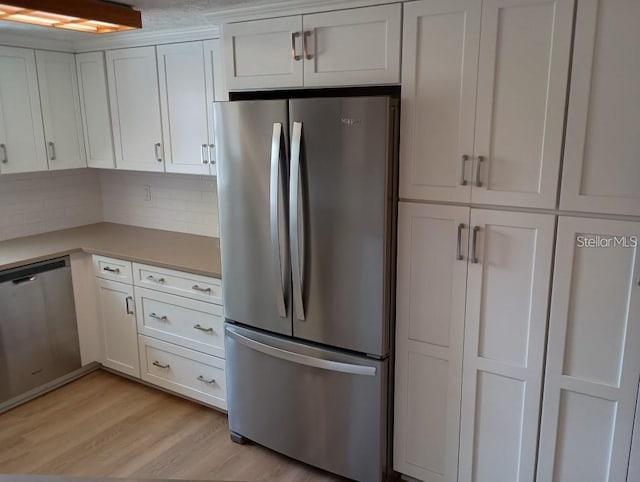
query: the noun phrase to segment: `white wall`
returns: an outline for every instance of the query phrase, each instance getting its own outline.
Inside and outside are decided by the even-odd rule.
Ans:
[[[99,175],[102,195],[103,215],[104,221],[201,235],[219,237],[216,183],[215,177],[190,175],[102,170]],[[145,200],[145,185],[150,187],[151,200]]]
[[[0,241],[7,239],[94,223],[102,221],[102,204],[98,171],[86,169],[64,171],[6,175],[0,176]]]

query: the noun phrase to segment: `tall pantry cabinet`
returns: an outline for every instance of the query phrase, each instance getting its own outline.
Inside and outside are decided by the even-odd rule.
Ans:
[[[591,219],[592,213],[640,216],[638,154],[640,150],[640,64],[635,53],[639,44],[640,3],[633,0],[423,0],[404,4],[402,118],[398,255],[394,470],[426,482],[626,482],[640,371],[640,278],[637,242],[640,221]],[[585,247],[582,238],[620,240],[616,247]],[[580,210],[581,218],[566,215]]]

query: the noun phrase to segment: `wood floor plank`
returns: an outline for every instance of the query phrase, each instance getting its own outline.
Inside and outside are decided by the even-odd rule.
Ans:
[[[0,415],[0,473],[63,475],[93,477],[154,478],[185,480],[216,480],[306,482],[327,482],[341,479],[253,444],[237,445],[229,439],[226,415],[211,409],[103,371],[96,371],[57,390]]]

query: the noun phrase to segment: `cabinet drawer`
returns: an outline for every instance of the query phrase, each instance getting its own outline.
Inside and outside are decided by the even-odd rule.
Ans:
[[[134,278],[134,285],[139,286],[212,303],[222,304],[222,293],[221,280],[198,275],[135,263],[133,264]]]
[[[139,333],[183,346],[212,355],[224,358],[224,320],[222,306],[212,304],[163,293],[136,286],[135,293],[138,329]]]
[[[219,408],[226,410],[226,380],[223,360],[175,345],[141,335],[138,336],[142,379],[148,382]]]
[[[93,255],[93,260],[94,272],[97,277],[129,284],[133,284],[132,266],[130,262],[112,258],[97,255]]]

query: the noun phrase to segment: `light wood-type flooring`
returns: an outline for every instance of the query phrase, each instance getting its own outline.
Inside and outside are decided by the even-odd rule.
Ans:
[[[103,371],[99,370],[15,409],[0,415],[0,473],[44,474],[95,477],[114,477],[246,481],[327,481],[338,480],[330,475],[253,444],[241,445],[230,442],[225,414]]]

